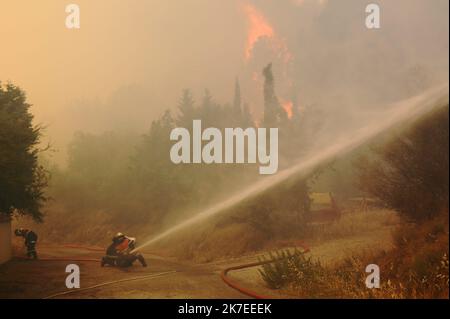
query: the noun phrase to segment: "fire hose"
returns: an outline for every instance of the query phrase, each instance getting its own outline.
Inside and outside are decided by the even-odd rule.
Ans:
[[[238,265],[226,268],[221,272],[220,276],[224,283],[236,290],[250,297],[258,299],[272,299],[273,297],[263,295],[253,291],[240,285],[228,277],[228,273],[232,271],[255,267],[275,262],[285,258],[279,258],[277,259],[273,259]],[[74,293],[93,289],[105,286],[124,282],[148,279],[170,274],[177,272],[176,270],[129,278],[128,278],[106,282],[84,288],[56,293],[45,297],[42,299],[50,299],[55,297]],[[86,258],[39,258],[39,260],[46,261],[69,261],[92,262],[100,262],[100,259]],[[62,246],[69,248],[82,249],[92,251],[103,251],[103,249],[99,247],[77,245],[75,244],[65,244]],[[309,247],[302,243],[297,245],[303,249],[302,253],[306,253],[310,251]],[[29,259],[24,257],[16,257],[22,259]]]
[[[178,272],[174,270],[173,271],[169,271],[152,274],[141,276],[117,280],[106,282],[83,288],[74,290],[70,290],[53,294],[45,297],[42,299],[49,299],[60,296],[79,292],[93,289],[109,285],[125,282],[141,280],[153,278]],[[70,261],[93,262],[100,262],[100,259],[84,258],[40,258],[40,260],[49,261]],[[97,252],[101,251],[103,253],[104,249],[100,247],[88,246],[79,245],[75,244],[64,244],[63,247],[70,248],[80,249]]]
[[[44,261],[69,261],[90,262],[100,262],[100,259],[88,258],[73,258],[55,257],[45,258],[47,257],[41,258],[41,257],[37,260]],[[73,248],[86,250],[91,251],[103,251],[105,250],[99,247],[89,246],[85,246],[73,244],[64,244],[62,245],[58,245],[60,246],[68,248]],[[16,256],[14,257],[18,259],[29,260],[29,258],[20,256]],[[42,246],[46,247],[50,246],[48,245],[42,244],[44,245],[39,245]]]
[[[43,297],[43,299],[49,299],[60,296],[79,292],[93,289],[105,286],[124,282],[141,280],[153,278],[177,272],[178,271],[172,270],[174,271],[161,272],[159,273],[123,279],[106,282],[83,288],[74,290],[70,290],[53,294],[48,296]],[[88,258],[39,258],[39,260],[44,261],[68,261],[91,262],[100,262],[100,259]],[[105,250],[99,247],[77,245],[75,244],[64,244],[63,247],[70,248],[81,249],[91,251],[102,251]],[[16,256],[16,258],[23,259],[27,259],[29,258]]]
[[[78,258],[58,257],[39,257],[38,260],[41,261],[69,261],[90,262],[100,262],[100,259],[88,258],[82,258],[76,257]],[[69,248],[78,248],[86,250],[95,251],[100,251],[99,249],[90,247],[89,246],[69,245],[64,245],[66,244],[62,245],[61,246]],[[25,260],[29,260],[30,258],[25,257],[21,256],[15,256],[15,258]],[[43,246],[48,246],[46,245],[40,245]]]
[[[178,271],[174,270],[172,271],[161,272],[159,273],[153,274],[123,279],[106,282],[91,286],[85,288],[81,288],[73,290],[70,290],[53,294],[45,297],[42,299],[50,299],[55,297],[79,292],[93,289],[105,286],[124,282],[141,280],[146,279],[148,279],[158,277],[169,274],[175,273]]]
[[[75,244],[64,244],[63,246],[67,248],[71,248],[80,249],[97,252],[103,252],[104,250],[104,248],[96,246],[86,246]]]
[[[227,276],[230,271],[239,270],[259,266],[271,263],[287,258],[286,256],[285,258],[281,258],[261,261],[250,263],[229,267],[225,269],[221,272],[221,278],[227,285],[236,290],[246,295],[256,299],[273,299],[273,297],[265,296],[249,289],[241,286],[237,282],[233,281]],[[311,250],[304,243],[300,243],[299,246],[303,249],[302,253],[307,253]]]

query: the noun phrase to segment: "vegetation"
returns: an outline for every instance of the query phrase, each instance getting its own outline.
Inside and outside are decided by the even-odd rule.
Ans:
[[[422,225],[405,225],[396,232],[395,246],[393,250],[376,254],[357,254],[331,265],[325,265],[313,260],[302,252],[297,251],[293,253],[279,252],[270,255],[270,259],[277,261],[261,266],[260,273],[262,278],[268,287],[275,289],[286,289],[304,298],[448,298],[449,289],[448,214],[446,221],[444,216],[431,220]],[[366,276],[365,269],[366,265],[375,263],[380,266],[381,274],[380,288],[368,289],[365,285]]]
[[[287,254],[282,252],[275,255],[275,262],[263,266],[260,273],[267,286],[273,288],[284,288],[294,291],[299,297],[392,298],[448,298],[449,286],[449,256],[448,163],[449,140],[448,129],[448,105],[430,114],[382,147],[377,149],[376,159],[370,162],[366,160],[358,164],[361,169],[361,184],[366,191],[380,200],[388,207],[396,210],[406,222],[394,231],[394,248],[386,252],[375,254],[356,254],[332,265],[323,265],[317,261],[312,261],[301,253]],[[381,287],[377,289],[367,289],[365,285],[365,266],[373,263],[379,264],[382,275]],[[331,237],[336,238],[345,230],[349,223],[343,220],[328,229],[332,232]],[[326,236],[327,232],[322,231],[320,236]]]
[[[18,87],[7,83],[4,87],[0,82],[0,214],[10,216],[14,213],[31,216],[37,221],[41,221],[43,216],[41,209],[47,199],[45,192],[49,176],[43,166],[38,164],[38,155],[39,151],[37,147],[42,129],[41,127],[32,125],[33,117],[29,111],[30,105],[26,101],[25,93]]]
[[[295,250],[293,253],[288,250],[281,250],[274,253],[269,254],[269,258],[261,258],[260,262],[267,262],[260,267],[259,272],[269,288],[278,289],[292,282],[302,282],[305,289],[309,288],[323,278],[323,268],[319,262],[315,262],[311,260],[311,257],[306,257],[304,251]]]
[[[397,211],[407,217],[416,220],[428,219],[439,213],[448,206],[449,180],[449,113],[448,105],[440,108],[412,127],[403,135],[398,136],[388,143],[376,150],[378,158],[371,162],[366,160],[361,165],[361,187],[371,195],[381,200],[388,207]]]
[[[178,104],[175,110],[166,110],[159,119],[152,122],[149,130],[142,137],[112,131],[97,135],[80,132],[76,134],[69,148],[68,165],[64,170],[53,167],[54,178],[51,187],[52,194],[58,201],[58,208],[68,213],[85,218],[100,211],[119,221],[127,220],[130,225],[136,223],[148,223],[159,229],[170,221],[187,216],[193,211],[217,201],[238,187],[242,187],[259,177],[256,164],[188,165],[175,165],[170,161],[169,152],[173,142],[169,139],[171,130],[176,127],[191,129],[193,119],[201,119],[203,127],[215,127],[222,129],[229,127],[253,127],[255,123],[246,103],[241,100],[240,82],[236,81],[231,104],[220,105],[215,100],[207,89],[199,103],[188,89],[183,91]],[[305,142],[299,139],[298,121],[306,121],[296,112],[289,121],[277,99],[273,75],[269,64],[264,70],[266,81],[265,88],[266,112],[276,114],[271,118],[270,125],[279,126],[282,133],[280,137],[280,156],[290,159],[300,156]],[[308,201],[307,189],[305,181],[292,181],[289,189],[277,190],[276,195],[258,205],[248,204],[237,212],[242,221],[247,221],[258,229],[262,224],[261,214],[264,209],[275,211],[297,210],[299,215]]]

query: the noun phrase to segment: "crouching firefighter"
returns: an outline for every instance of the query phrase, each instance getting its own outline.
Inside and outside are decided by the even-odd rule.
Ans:
[[[101,261],[101,266],[108,265],[112,266],[125,267],[130,267],[137,259],[140,263],[144,267],[148,266],[143,256],[139,252],[135,251],[134,252],[136,239],[134,238],[128,237],[121,233],[117,233],[112,240],[112,244],[107,248],[106,252],[106,256],[103,257]]]
[[[22,237],[25,239],[24,243],[27,249],[27,255],[28,257],[33,259],[37,259],[36,245],[38,237],[36,233],[31,230],[20,228],[19,229],[15,229],[15,235],[18,236]]]

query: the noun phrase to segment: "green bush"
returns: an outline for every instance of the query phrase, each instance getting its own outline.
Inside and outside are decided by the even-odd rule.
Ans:
[[[289,283],[296,282],[299,280],[307,286],[311,286],[319,278],[323,275],[323,268],[319,262],[315,262],[311,260],[311,257],[306,257],[304,252],[296,249],[294,252],[287,250],[283,250],[270,253],[268,258],[263,257],[259,260],[262,262],[268,262],[261,266],[258,270],[262,278],[270,289],[278,289],[284,287]]]

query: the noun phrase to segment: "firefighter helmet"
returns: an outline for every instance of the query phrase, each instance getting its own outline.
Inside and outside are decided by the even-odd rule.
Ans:
[[[113,242],[116,243],[120,243],[125,237],[125,235],[123,233],[119,232],[113,237]]]

